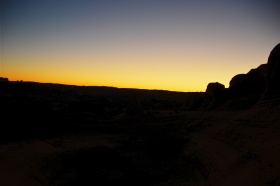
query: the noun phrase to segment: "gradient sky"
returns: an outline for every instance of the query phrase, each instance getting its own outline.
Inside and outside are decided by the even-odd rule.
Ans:
[[[109,86],[131,88],[160,89],[178,91],[205,91],[209,82],[219,82],[228,87],[230,79],[235,75],[241,73],[246,73],[251,69],[267,62],[268,55],[275,45],[280,42],[280,0],[134,0],[24,0],[1,0],[1,57],[0,76],[16,80],[59,83],[63,84]]]

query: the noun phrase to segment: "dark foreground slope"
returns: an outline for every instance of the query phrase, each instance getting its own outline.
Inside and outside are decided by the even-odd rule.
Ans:
[[[30,186],[49,185],[160,185],[212,185],[216,186],[233,185],[280,185],[280,124],[279,63],[279,44],[271,51],[267,63],[245,74],[233,77],[229,89],[218,83],[210,83],[205,93],[184,93],[161,91],[122,89],[103,87],[83,87],[25,82],[14,82],[2,81],[1,86],[1,134],[0,157],[0,179],[1,185],[26,185]]]

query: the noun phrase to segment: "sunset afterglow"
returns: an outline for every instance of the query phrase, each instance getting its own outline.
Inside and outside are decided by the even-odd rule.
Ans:
[[[78,1],[68,0],[16,0],[12,1],[4,0],[1,6],[1,56],[0,77],[7,77],[11,80],[17,80],[93,86],[111,86],[124,88],[162,89],[176,91],[205,91],[208,82],[219,82],[228,87],[230,79],[236,74],[247,73],[251,68],[267,62],[267,58],[271,49],[280,41],[280,4],[279,0],[219,1],[195,1],[191,0],[181,1],[177,0],[171,1],[160,0],[150,1],[115,1],[111,0],[101,1],[82,0]]]

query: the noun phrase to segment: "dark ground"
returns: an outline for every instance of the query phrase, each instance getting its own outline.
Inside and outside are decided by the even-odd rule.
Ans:
[[[233,101],[231,100],[210,109],[205,104],[211,98],[205,93],[186,93],[150,90],[120,89],[109,87],[83,87],[27,82],[2,82],[1,87],[1,134],[0,157],[0,179],[1,185],[55,185],[59,186],[66,185],[280,185],[280,99],[274,96],[269,99],[258,100],[248,105],[245,100],[242,107],[229,107]],[[236,100],[233,105],[240,104],[240,100]]]

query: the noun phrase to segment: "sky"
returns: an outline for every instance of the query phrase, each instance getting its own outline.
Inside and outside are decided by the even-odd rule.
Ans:
[[[280,41],[280,0],[150,0],[1,0],[1,52],[0,77],[6,77],[13,81],[17,80],[91,86],[110,86],[124,88],[157,89],[188,92],[196,92],[205,91],[208,83],[213,82],[219,82],[228,87],[231,78],[237,74],[246,73],[252,68],[256,68],[261,64],[266,63],[270,52]]]

